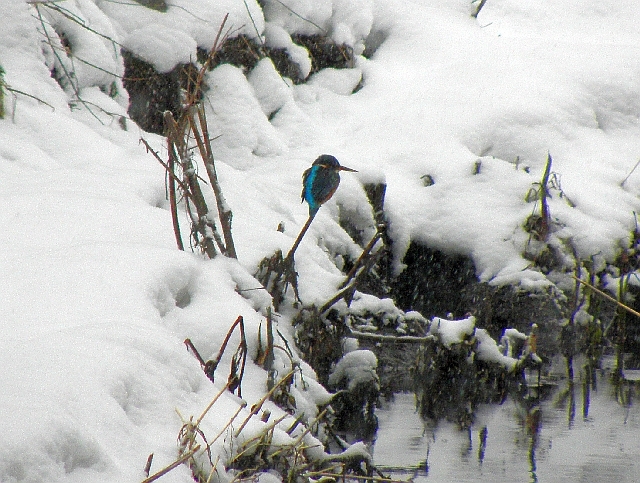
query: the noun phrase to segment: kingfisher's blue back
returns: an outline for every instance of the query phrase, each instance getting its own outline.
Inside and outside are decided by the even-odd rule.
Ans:
[[[321,205],[330,199],[340,184],[340,180],[339,171],[345,171],[356,172],[356,170],[342,166],[334,156],[324,154],[318,157],[314,162],[312,166],[303,173],[303,188],[301,196],[303,202],[306,201],[309,205],[309,216],[314,217]]]
[[[314,217],[321,205],[330,199],[338,187],[340,182],[340,177],[336,168],[331,165],[325,164],[317,161],[323,158],[321,156],[312,166],[303,173],[303,188],[301,196],[302,201],[307,201],[309,208],[309,215]]]

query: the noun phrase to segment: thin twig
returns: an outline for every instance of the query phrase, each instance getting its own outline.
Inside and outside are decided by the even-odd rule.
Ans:
[[[184,247],[182,239],[179,221],[177,205],[176,188],[176,181],[175,170],[176,160],[174,155],[174,151],[170,148],[170,142],[167,138],[169,158],[167,174],[168,172],[168,178],[169,200],[173,227],[177,245],[180,250],[184,252]]]
[[[638,312],[624,304],[615,298],[600,290],[588,282],[584,281],[577,277],[573,274],[570,276],[580,283],[586,286],[595,292],[607,299],[613,302],[628,312],[640,318],[640,312]]]
[[[122,76],[118,74],[105,69],[94,64],[72,53],[71,52],[70,57],[70,58],[75,59],[79,61],[84,64],[89,66],[116,78],[124,79],[124,76]],[[51,48],[56,48],[60,51],[60,48],[54,47]]]
[[[42,104],[46,105],[52,109],[52,111],[55,111],[55,107],[50,104],[47,102],[33,95],[27,93],[23,91],[13,88],[6,83],[3,83],[3,87],[7,90],[15,94],[19,94],[33,99],[37,101]]]
[[[639,162],[637,162],[629,173],[620,184],[621,187],[623,187],[626,182],[633,173],[638,167],[640,164],[640,160],[637,161]]]
[[[147,151],[153,155],[159,163],[163,166],[170,177],[175,181],[187,196],[188,194],[188,188],[180,179],[176,177],[175,173],[171,170],[169,165],[162,160],[159,155],[148,143],[144,138],[140,138],[140,142],[146,147]]]
[[[290,7],[281,1],[279,0],[274,0],[288,10],[295,16],[301,19],[302,20],[307,22],[319,29],[325,36],[327,35],[327,31],[323,28],[314,22],[302,16]]]
[[[340,287],[341,288],[345,287],[348,283],[356,274],[361,265],[365,264],[365,259],[370,253],[373,249],[382,235],[381,231],[377,231],[365,248],[363,250],[361,254],[347,275]]]
[[[201,104],[197,110],[201,131],[206,142],[205,145],[207,157],[205,161],[205,166],[210,179],[212,189],[216,199],[217,207],[228,257],[238,259],[232,234],[232,212],[229,208],[223,195],[215,167],[215,163],[211,146],[207,120],[205,114],[204,108]]]
[[[318,312],[321,315],[328,311],[332,306],[340,300],[349,296],[349,300],[346,301],[349,306],[352,295],[348,295],[354,293],[361,279],[370,269],[377,260],[382,252],[381,249],[372,256],[368,258],[363,267],[355,276],[355,277],[351,283],[343,288],[321,307]]]
[[[165,127],[169,141],[170,149],[177,148],[177,156],[181,160],[182,168],[188,188],[186,191],[189,193],[197,213],[197,222],[195,222],[195,228],[199,231],[203,238],[203,248],[208,257],[212,259],[217,256],[217,252],[214,243],[217,243],[215,226],[209,222],[208,217],[209,210],[207,206],[205,198],[199,183],[195,168],[186,150],[187,144],[184,137],[179,134],[185,131],[180,128],[173,117],[171,111],[164,111],[164,118]],[[211,233],[208,232],[207,227],[210,228]]]
[[[285,261],[293,262],[294,254],[300,243],[302,239],[306,233],[309,227],[315,216],[315,212],[314,214],[310,214],[305,224],[301,230],[294,243],[292,247],[286,256]]]
[[[229,14],[227,13],[223,19],[221,23],[215,38],[214,43],[205,64],[199,74],[198,82],[201,83],[206,71],[211,65],[215,54],[225,42],[227,39],[229,31],[224,35],[222,34],[225,25],[228,19]]]
[[[238,437],[241,432],[252,417],[259,411],[262,406],[272,395],[278,387],[288,380],[295,372],[295,368],[287,374],[270,390],[257,402],[252,406],[250,413],[235,433],[235,437]]]
[[[199,122],[199,129],[196,124],[192,110],[187,111],[186,115],[195,140],[198,147],[210,181],[211,187],[215,195],[219,217],[222,228],[224,239],[224,249],[223,254],[231,258],[237,258],[231,230],[232,213],[226,205],[218,180],[213,157],[212,150],[210,143],[203,140],[209,140],[209,135],[205,116],[202,107],[197,108]]]
[[[229,384],[226,384],[216,395],[208,405],[197,420],[195,426],[198,427],[204,417],[211,408],[228,388]]]
[[[78,101],[85,105],[90,114],[99,122],[104,125],[102,121],[89,107],[85,102],[80,95],[78,86],[73,81],[73,76],[67,69],[58,53],[56,48],[54,47],[54,43],[50,36],[38,4],[36,4],[37,17],[38,17],[48,44],[51,48],[53,54],[56,58],[66,77]]]
[[[258,40],[259,40],[263,48],[267,48],[261,32],[258,28],[254,18],[250,10],[246,0],[243,0],[244,5],[252,24]]]
[[[153,475],[149,477],[144,479],[141,483],[151,483],[188,460],[190,458],[198,451],[200,450],[200,445],[197,446],[169,465]]]
[[[207,448],[210,448],[221,436],[233,422],[239,414],[247,405],[246,401],[242,401],[240,405],[234,414],[221,430],[212,441],[208,444]]]
[[[60,13],[62,15],[81,26],[83,28],[111,42],[114,46],[114,50],[117,56],[118,54],[117,49],[115,49],[116,44],[120,48],[125,47],[114,39],[91,28],[92,27],[87,26],[83,19],[74,14],[70,11],[61,7],[54,1],[48,2],[33,2],[27,1],[27,3],[34,4],[39,4],[47,8],[49,8]]]
[[[219,363],[223,355],[232,333],[235,328],[239,323],[243,329],[243,316],[239,316],[234,322],[228,331],[219,351],[217,356],[213,361],[214,368]]]
[[[379,343],[389,342],[390,343],[410,343],[423,344],[434,339],[432,336],[395,336],[364,332],[353,330],[351,330],[349,335],[357,339],[367,339]]]
[[[206,367],[205,366],[205,362],[199,352],[195,347],[192,342],[188,337],[187,339],[185,339],[184,343],[187,347],[188,351],[191,352],[198,361],[202,368]]]

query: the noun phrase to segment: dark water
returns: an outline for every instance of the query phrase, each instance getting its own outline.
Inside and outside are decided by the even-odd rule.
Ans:
[[[416,412],[413,394],[397,394],[394,401],[377,411],[380,426],[374,450],[374,463],[395,479],[406,480],[413,477],[415,482],[443,483],[468,482],[513,483],[525,482],[558,483],[588,482],[593,483],[640,483],[640,385],[626,384],[618,395],[611,383],[609,370],[596,371],[595,385],[586,385],[586,374],[576,367],[573,389],[566,378],[560,378],[547,396],[534,404],[509,399],[501,405],[480,406],[471,429],[461,431],[457,425],[443,421],[422,421]]]

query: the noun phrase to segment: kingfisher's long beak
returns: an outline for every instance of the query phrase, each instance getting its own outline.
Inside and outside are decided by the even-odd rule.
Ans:
[[[340,171],[357,172],[357,170],[353,169],[343,166],[339,166],[338,169]]]

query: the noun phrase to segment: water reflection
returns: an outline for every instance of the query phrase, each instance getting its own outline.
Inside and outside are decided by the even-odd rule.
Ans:
[[[595,369],[581,363],[575,365],[574,380],[560,379],[545,397],[516,400],[510,398],[500,405],[481,405],[476,413],[474,422],[464,431],[457,424],[444,421],[422,421],[416,412],[413,394],[398,394],[394,401],[378,411],[380,427],[374,450],[374,460],[377,465],[397,479],[415,478],[415,482],[486,482],[497,483],[538,482],[551,483],[580,482],[627,483],[640,481],[640,409],[633,404],[637,383],[626,381],[615,387],[610,380],[610,372]]]

